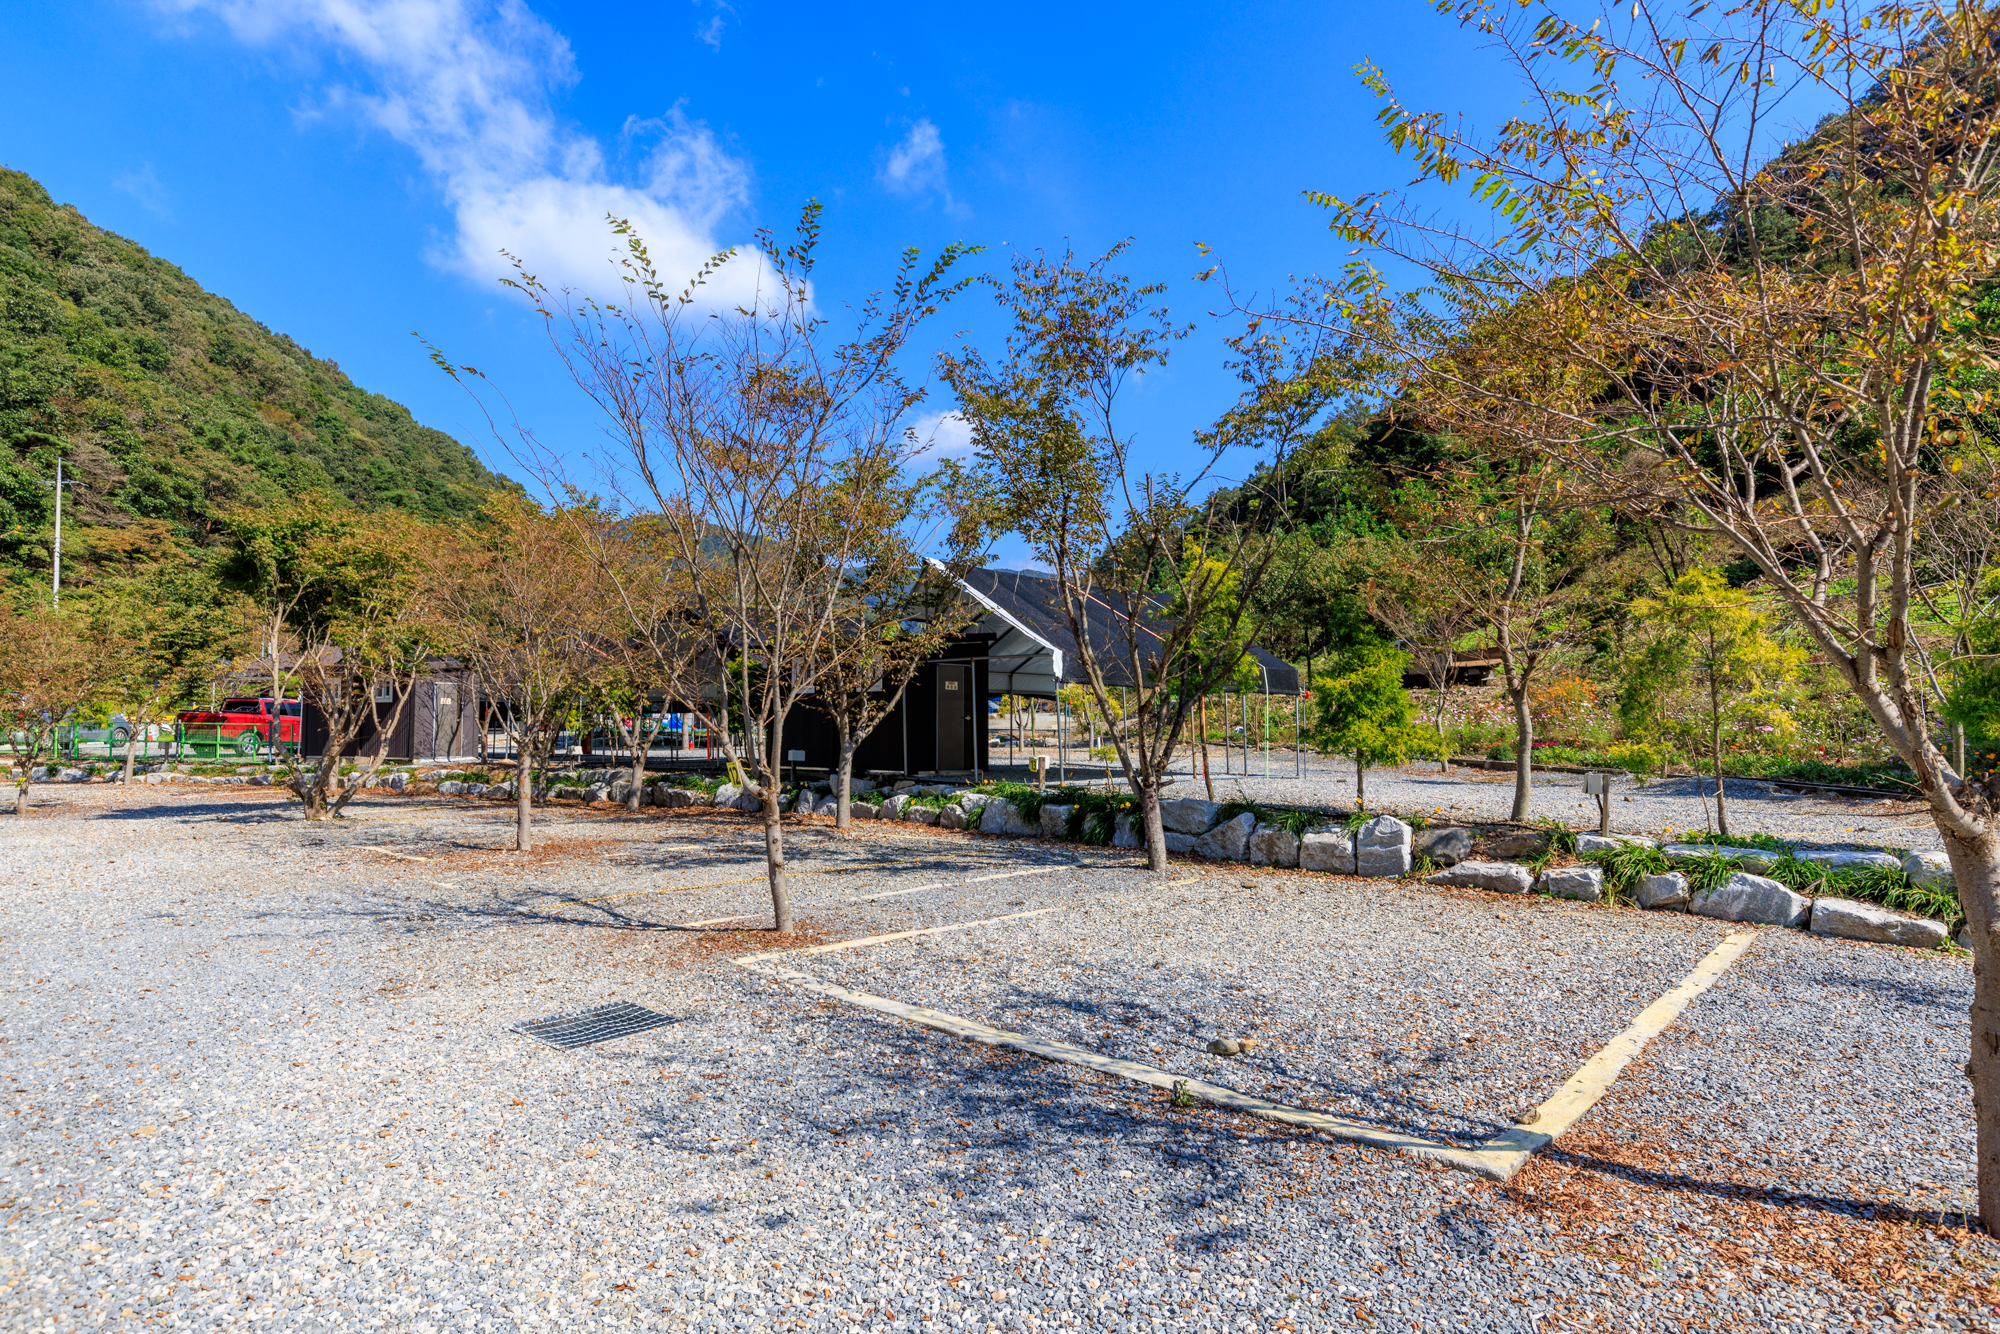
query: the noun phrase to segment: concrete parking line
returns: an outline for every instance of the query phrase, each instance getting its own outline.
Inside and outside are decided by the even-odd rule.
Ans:
[[[1062,908],[1047,909],[737,958],[732,963],[772,979],[983,1045],[1006,1048],[1132,1080],[1257,1117],[1311,1129],[1345,1140],[1405,1153],[1496,1181],[1507,1181],[1536,1151],[1554,1141],[1599,1101],[1628,1063],[1696,998],[1710,988],[1756,939],[1752,929],[1730,934],[1684,979],[1645,1009],[1524,1122],[1469,1149],[1346,1118],[1278,1103],[1219,1085],[1061,1042],[993,1027],[971,1019],[831,984],[773,961],[860,948],[1042,915]]]

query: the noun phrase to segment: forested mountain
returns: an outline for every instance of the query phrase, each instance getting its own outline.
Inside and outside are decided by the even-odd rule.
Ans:
[[[318,490],[347,498],[363,510],[402,509],[431,520],[468,515],[493,488],[510,486],[452,437],[417,423],[405,407],[354,385],[340,369],[259,323],[167,262],[90,222],[23,173],[0,168],[0,582],[17,582],[47,569],[52,490],[47,484],[59,452],[80,482],[65,501],[66,558],[88,563],[93,545],[171,542],[205,545],[225,507]],[[74,521],[81,544],[72,549],[68,525]]]

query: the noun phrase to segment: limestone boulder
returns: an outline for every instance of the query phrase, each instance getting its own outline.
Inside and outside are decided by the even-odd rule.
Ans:
[[[954,801],[968,817],[972,817],[995,799],[991,794],[970,792],[957,794]]]
[[[1335,827],[1321,827],[1309,831],[1301,841],[1300,864],[1303,869],[1332,873],[1351,875],[1355,873],[1355,852],[1353,835],[1344,829]]]
[[[1690,887],[1686,875],[1671,871],[1666,873],[1642,876],[1637,883],[1635,896],[1640,907],[1647,909],[1686,909],[1691,899]]]
[[[718,788],[711,799],[711,804],[717,807],[734,809],[738,798],[744,794],[744,790],[740,785],[725,783]]]
[[[1880,869],[1894,872],[1903,870],[1903,862],[1892,854],[1875,850],[1834,850],[1800,849],[1793,854],[1798,860],[1824,866],[1831,871],[1854,871],[1868,869]]]
[[[875,803],[859,801],[851,801],[850,806],[850,816],[854,819],[867,819],[872,820],[880,817],[881,809],[879,805]]]
[[[908,806],[910,798],[907,794],[899,793],[889,797],[880,804],[880,818],[887,820],[901,820],[904,809]]]
[[[985,804],[981,812],[978,827],[982,833],[1015,837],[1034,836],[1040,833],[1039,821],[1033,824],[1027,822],[1016,803],[1003,798],[997,798]]]
[[[1813,902],[1809,930],[1817,935],[1930,949],[1942,944],[1950,937],[1946,924],[1932,919],[1906,915],[1876,904],[1844,898],[1822,897]]]
[[[1804,925],[1811,914],[1812,900],[1791,891],[1777,881],[1747,872],[1735,872],[1714,889],[1693,895],[1689,909],[1695,914],[1727,921],[1786,926]]]
[[[1467,828],[1450,826],[1427,826],[1415,831],[1413,845],[1414,855],[1429,859],[1440,866],[1448,867],[1470,857],[1474,839],[1473,831]]]
[[[1257,823],[1254,816],[1246,812],[1218,825],[1196,838],[1191,850],[1196,855],[1211,859],[1239,861],[1244,860],[1247,853],[1249,838]]]
[[[1284,867],[1296,867],[1300,865],[1300,840],[1283,827],[1259,823],[1252,829],[1248,842],[1248,860],[1250,864]]]
[[[954,830],[967,828],[969,817],[963,808],[953,803],[939,810],[937,823],[940,828]]]
[[[1219,806],[1215,803],[1196,798],[1178,798],[1160,802],[1162,824],[1166,830],[1187,835],[1202,835],[1215,825]]]
[[[863,795],[870,794],[877,790],[877,784],[870,780],[850,778],[849,785],[850,799]]]
[[[465,784],[455,780],[448,780],[437,785],[437,792],[444,795],[457,795],[463,792]],[[591,788],[585,800],[602,800],[603,788]],[[348,786],[348,782],[344,777],[339,784],[343,787]]]
[[[1489,837],[1486,841],[1486,856],[1496,859],[1535,858],[1547,851],[1550,845],[1550,838],[1546,833],[1530,830],[1508,830]]]
[[[627,802],[631,794],[632,786],[630,782],[625,779],[609,784],[608,799],[614,802],[621,803]]]
[[[1038,826],[1036,831],[1042,838],[1063,839],[1067,837],[1070,817],[1074,808],[1070,806],[1049,804],[1043,806],[1039,814]]]
[[[1117,816],[1114,825],[1112,846],[1120,848],[1135,849],[1144,847],[1143,823],[1140,817],[1133,813],[1122,813]]]
[[[1955,890],[1955,883],[1948,857],[1942,852],[1927,850],[1906,853],[1901,862],[1901,868],[1906,876],[1913,884],[1925,889],[1949,891]]]
[[[477,783],[467,783],[462,786],[462,795],[477,797],[485,794],[488,790],[488,785]]]
[[[1453,866],[1424,877],[1424,882],[1430,884],[1476,888],[1500,893],[1525,894],[1533,887],[1534,877],[1527,867],[1511,862],[1489,861],[1462,861]]]
[[[389,790],[400,793],[407,787],[409,780],[409,774],[398,772],[388,775],[385,781],[385,785]]]
[[[1658,848],[1657,841],[1642,836],[1613,834],[1607,835],[1591,832],[1577,834],[1575,851],[1580,856],[1592,853],[1609,852],[1625,847]]]
[[[1191,854],[1195,851],[1200,840],[1198,836],[1184,834],[1164,829],[1163,834],[1167,850],[1171,854]]]
[[[905,809],[904,817],[906,821],[928,826],[936,826],[940,820],[940,809],[932,806],[910,806]]]
[[[1597,902],[1603,898],[1603,873],[1599,867],[1591,865],[1548,868],[1542,875],[1537,887],[1551,896],[1585,902]]]
[[[1408,875],[1412,867],[1414,832],[1411,826],[1392,816],[1382,815],[1370,820],[1355,833],[1356,874],[1371,877],[1400,877]]]

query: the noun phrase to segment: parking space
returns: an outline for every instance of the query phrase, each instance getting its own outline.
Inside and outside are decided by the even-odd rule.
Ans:
[[[1177,865],[1168,885],[1117,853],[894,830],[799,829],[790,839],[800,930],[774,940],[755,832],[727,815],[554,814],[535,854],[508,854],[505,813],[464,804],[357,801],[352,820],[308,827],[271,796],[106,791],[0,827],[8,1015],[0,1063],[13,1088],[0,1326],[233,1328],[1124,1329],[1980,1328],[1993,1319],[1992,1252],[1953,1218],[1970,1191],[1963,961],[1768,932],[1624,1074],[1601,1105],[1504,1187],[1426,1162],[1196,1104],[1123,1078],[970,1043],[738,965],[747,956],[891,936],[867,947],[781,957],[806,977],[1458,1144],[1487,1137],[1550,1091],[1713,948],[1724,927],[1694,919],[1238,867]],[[621,1000],[667,1021],[604,1045],[561,1051],[512,1031],[522,1021]],[[1207,1054],[1221,1036],[1256,1040],[1242,1056]]]

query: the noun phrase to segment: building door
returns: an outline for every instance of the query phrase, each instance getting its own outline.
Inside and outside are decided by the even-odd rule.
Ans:
[[[455,684],[437,683],[434,688],[433,733],[432,755],[436,757],[454,756],[460,753],[461,712],[459,705],[459,687]]]
[[[937,747],[936,770],[940,772],[964,771],[971,768],[968,753],[971,726],[972,670],[970,664],[939,664],[937,668]]]

